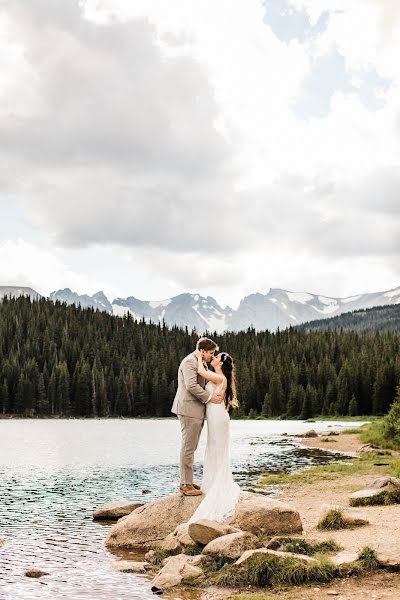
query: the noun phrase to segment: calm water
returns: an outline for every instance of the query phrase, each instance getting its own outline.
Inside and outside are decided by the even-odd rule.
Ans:
[[[103,542],[110,526],[93,522],[92,513],[95,508],[113,501],[129,499],[147,501],[176,491],[178,479],[178,459],[180,439],[179,425],[176,420],[116,420],[0,420],[0,536],[7,542],[0,550],[0,600],[60,599],[79,600],[143,600],[153,597],[146,577],[114,572],[111,564],[120,557],[107,551]],[[232,421],[232,464],[235,477],[243,489],[253,489],[260,472],[290,470],[331,460],[333,455],[320,451],[301,448],[294,439],[282,437],[282,433],[300,433],[311,426],[303,422],[285,421]],[[23,574],[30,565],[49,570],[50,575],[39,579],[28,578]],[[205,426],[196,459],[203,457],[206,434]],[[318,431],[327,431],[329,422],[311,424]],[[336,430],[356,424],[333,423]],[[196,463],[197,479],[201,478],[201,464]]]

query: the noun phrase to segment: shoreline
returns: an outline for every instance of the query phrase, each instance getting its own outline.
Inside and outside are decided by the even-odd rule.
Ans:
[[[318,468],[321,472],[329,465],[304,470],[292,481],[273,484],[278,490],[278,499],[299,511],[303,525],[302,537],[318,541],[334,539],[343,549],[354,552],[367,545],[371,546],[383,556],[390,557],[400,563],[400,551],[396,542],[400,537],[400,505],[368,506],[355,509],[367,517],[369,525],[353,529],[328,530],[322,531],[316,528],[324,506],[329,505],[337,505],[348,506],[348,497],[350,493],[368,486],[375,478],[388,474],[385,466],[374,466],[372,461],[365,467],[350,473],[332,473],[332,478],[310,478],[306,476],[302,479],[301,474]],[[341,600],[397,600],[400,596],[400,572],[379,571],[362,576],[335,580],[327,584],[303,585],[294,586],[281,590],[262,588],[245,591],[236,589],[210,589],[201,596],[201,600],[297,600],[327,599],[334,596]],[[344,464],[357,463],[362,455],[359,450],[363,443],[360,439],[360,433],[341,433],[330,438],[335,441],[325,442],[321,439],[329,438],[329,433],[312,438],[296,438],[300,446],[338,452],[338,460],[330,464],[340,463],[340,454],[347,455]],[[400,452],[391,451],[393,456],[400,460]],[[183,599],[191,597],[183,595]],[[382,456],[382,463],[386,462]]]

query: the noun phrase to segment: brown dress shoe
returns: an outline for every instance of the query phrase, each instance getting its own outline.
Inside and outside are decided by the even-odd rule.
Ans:
[[[198,489],[196,489],[192,484],[190,485],[181,485],[179,489],[179,490],[182,495],[189,496],[195,496],[202,495],[202,492]]]

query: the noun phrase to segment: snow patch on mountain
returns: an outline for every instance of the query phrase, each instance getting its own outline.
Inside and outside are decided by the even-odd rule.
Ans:
[[[158,301],[151,301],[149,302],[149,306],[154,309],[158,308],[159,307],[164,307],[168,306],[171,302],[171,299],[166,299],[168,300]]]
[[[113,315],[121,317],[125,316],[127,313],[131,313],[134,319],[136,320],[138,318],[130,310],[129,308],[125,306],[121,306],[117,304],[113,304],[112,307],[112,311]]]
[[[286,293],[288,297],[291,302],[298,302],[304,304],[308,303],[309,301],[313,300],[314,296],[308,293],[302,292],[289,292],[287,291]]]
[[[344,303],[354,302],[357,301],[363,297],[362,293],[361,295],[358,295],[345,298],[341,299],[341,302]]]
[[[385,297],[392,298],[398,296],[400,296],[400,286],[399,288],[392,290],[389,291],[384,294]]]

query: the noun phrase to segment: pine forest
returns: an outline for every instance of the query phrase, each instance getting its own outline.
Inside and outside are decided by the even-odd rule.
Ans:
[[[136,322],[129,313],[123,317],[43,299],[33,300],[27,297],[4,298],[0,305],[0,410],[3,416],[122,417],[171,417],[170,410],[176,389],[177,369],[182,358],[194,349],[198,333],[178,328],[168,328],[164,325]],[[400,380],[400,335],[393,331],[361,333],[349,330],[306,331],[294,328],[275,332],[250,330],[220,335],[208,334],[226,351],[234,357],[240,407],[231,416],[236,417],[309,418],[318,415],[336,416],[353,415],[385,415],[395,397]]]

